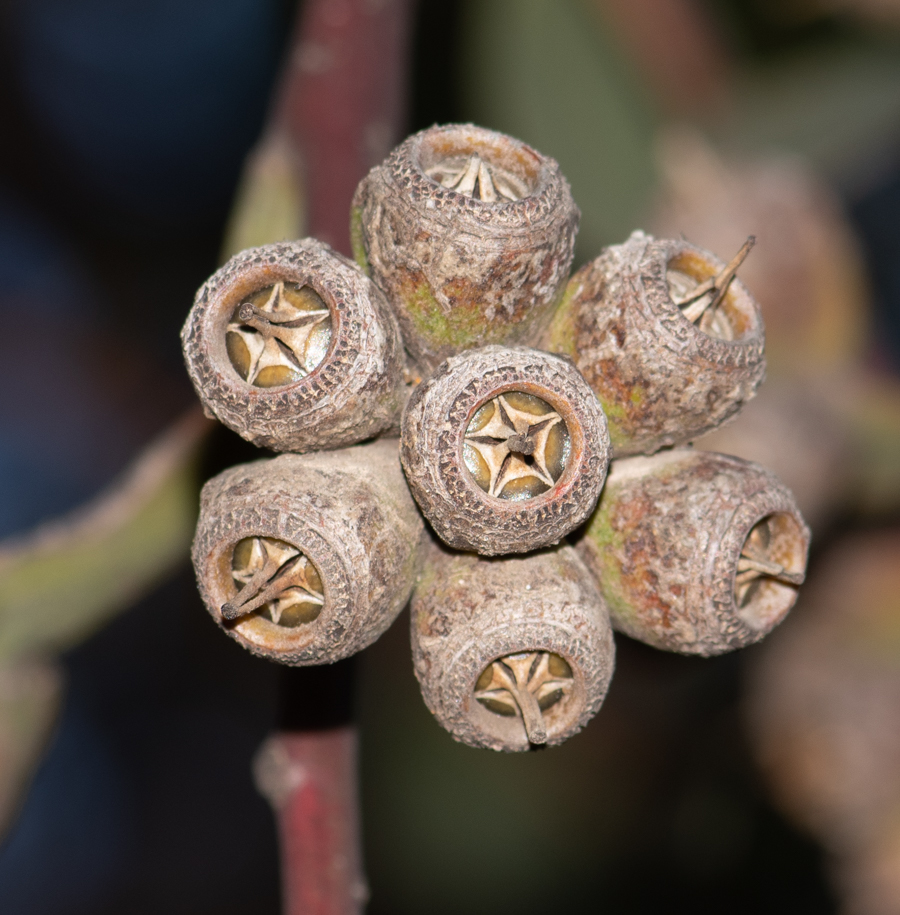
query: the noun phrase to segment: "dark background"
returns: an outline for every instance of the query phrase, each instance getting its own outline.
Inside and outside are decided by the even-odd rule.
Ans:
[[[194,398],[179,358],[178,332],[197,287],[216,267],[225,221],[244,157],[259,135],[296,6],[282,0],[9,0],[0,6],[0,286],[2,410],[0,414],[0,536],[17,533],[79,504],[108,482],[144,444]],[[404,617],[354,664],[361,729],[365,852],[373,913],[551,911],[739,913],[835,912],[822,852],[774,811],[754,769],[740,719],[742,672],[758,649],[711,660],[676,658],[619,638],[617,673],[605,708],[587,730],[560,749],[515,758],[457,746],[429,716],[417,693]],[[18,914],[276,913],[279,905],[277,851],[271,813],[250,782],[250,757],[281,716],[285,677],[292,702],[326,703],[330,679],[315,672],[284,673],[223,638],[201,606],[187,562],[175,577],[64,658],[69,685],[60,725],[16,826],[0,849],[0,911]],[[900,156],[890,152],[877,180],[860,191],[840,189],[866,248],[885,360],[900,362]],[[410,129],[472,117],[460,91],[462,3],[423,3],[415,31]],[[754,0],[720,0],[714,8],[743,60],[789,55],[839,38],[853,27],[835,17],[804,24],[778,23]],[[216,431],[206,474],[255,455],[230,432]]]

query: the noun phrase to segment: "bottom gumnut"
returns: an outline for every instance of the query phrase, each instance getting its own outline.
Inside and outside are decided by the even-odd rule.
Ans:
[[[522,557],[489,560],[432,545],[414,592],[411,609],[412,644],[415,668],[425,702],[440,723],[459,741],[474,746],[506,751],[524,751],[536,746],[559,744],[583,728],[602,705],[614,668],[614,645],[606,607],[590,575],[571,547],[563,546]]]
[[[416,574],[425,528],[403,479],[396,441],[382,441],[339,451],[303,455],[286,455],[230,468],[204,485],[193,556],[200,592],[211,615],[225,631],[252,652],[289,665],[326,664],[354,654],[371,644],[388,628],[408,600]]]

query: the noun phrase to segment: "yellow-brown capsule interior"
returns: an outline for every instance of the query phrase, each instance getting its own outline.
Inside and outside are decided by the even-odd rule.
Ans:
[[[727,266],[720,269],[698,251],[683,251],[668,261],[666,272],[666,278],[669,295],[688,320],[709,336],[728,341],[738,338],[747,330],[748,324],[747,318],[737,306],[731,284],[738,268],[752,248],[755,240],[752,236]]]
[[[311,286],[280,281],[258,291],[240,302],[234,310],[226,329],[226,348],[232,366],[242,379],[257,387],[270,388],[292,383],[312,372],[323,360],[331,343],[332,333],[331,313],[326,303]]]
[[[547,743],[547,733],[542,714],[559,702],[574,685],[573,673],[567,661],[555,652],[533,651],[507,655],[494,661],[485,668],[475,684],[475,697],[485,708],[496,714],[509,717],[521,716],[530,744]]]
[[[533,153],[498,134],[492,135],[463,125],[454,129],[441,130],[423,138],[418,151],[418,163],[424,174],[443,187],[485,203],[514,202],[532,194],[537,186],[539,175],[537,160]]]
[[[523,501],[537,496],[551,489],[561,477],[569,460],[571,445],[569,430],[561,416],[545,401],[533,395],[517,391],[509,391],[498,395],[478,408],[467,427],[463,443],[463,457],[465,465],[475,483],[490,496],[511,501]]]
[[[280,627],[294,628],[314,621],[320,614],[325,602],[323,586],[319,572],[307,556],[291,544],[270,537],[247,537],[237,543],[232,553],[231,572],[238,595],[222,609],[226,618],[238,618],[252,613],[269,620]]]
[[[746,537],[738,562],[735,577],[735,602],[741,617],[752,626],[763,627],[780,618],[795,601],[797,589],[804,579],[805,561],[805,538],[798,522],[791,514],[778,512],[767,516],[756,523]]]

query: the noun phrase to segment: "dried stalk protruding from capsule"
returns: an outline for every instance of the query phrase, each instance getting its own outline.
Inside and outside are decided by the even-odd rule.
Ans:
[[[288,455],[231,468],[205,484],[193,555],[200,591],[210,613],[224,630],[253,653],[291,665],[330,663],[360,651],[378,638],[390,625],[410,597],[425,528],[407,489],[397,457],[397,440],[387,440],[347,449],[302,456]]]
[[[249,249],[233,257],[201,287],[181,335],[189,373],[206,411],[255,444],[278,451],[301,452],[350,445],[395,428],[404,397],[404,354],[396,321],[383,295],[356,265],[313,238]]]
[[[571,278],[563,301],[543,341],[544,348],[571,356],[599,398],[608,417],[614,457],[655,451],[663,447],[687,442],[713,429],[734,415],[755,393],[765,374],[763,321],[757,303],[734,275],[752,246],[751,238],[729,265],[684,240],[658,240],[637,231],[623,244],[610,247]]]
[[[407,348],[423,372],[429,372],[448,356],[484,343],[536,344],[563,292],[572,259],[579,212],[556,162],[511,137],[471,125],[432,127],[409,138],[359,184],[353,201],[352,232],[356,257],[389,298],[396,311]]]
[[[414,391],[402,418],[401,458],[412,493],[439,537],[452,547],[490,555],[517,553],[555,544],[589,517],[602,489],[608,462],[609,443],[605,418],[595,396],[568,359],[525,348],[490,346],[452,357]]]
[[[765,468],[739,459],[708,452],[677,450],[650,457],[637,457],[614,462],[601,500],[576,548],[596,576],[616,629],[656,647],[687,654],[717,655],[758,641],[783,619],[795,602],[804,575],[810,534],[789,491]]]
[[[455,739],[473,746],[508,751],[523,751],[535,746],[559,744],[585,726],[602,705],[613,672],[614,646],[606,607],[591,576],[570,546],[563,546],[522,557],[488,560],[466,553],[453,553],[433,543],[413,595],[411,610],[412,645],[416,673],[426,705]]]

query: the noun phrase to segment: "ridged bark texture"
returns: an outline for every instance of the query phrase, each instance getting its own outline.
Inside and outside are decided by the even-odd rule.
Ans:
[[[352,215],[354,254],[389,298],[396,311],[407,349],[426,375],[449,356],[476,345],[496,343],[535,345],[561,298],[572,261],[575,236],[580,215],[556,162],[511,137],[471,125],[437,126],[411,136],[361,182],[354,197]],[[445,159],[477,155],[490,167],[501,167],[527,186],[527,195],[517,200],[498,199],[490,203],[443,186],[424,172]]]
[[[655,647],[685,654],[716,655],[757,642],[784,618],[794,603],[805,570],[810,533],[790,492],[765,468],[736,458],[693,450],[678,450],[650,457],[637,457],[614,462],[598,507],[576,547],[596,577],[616,629]],[[755,525],[770,517],[767,559],[782,566],[793,583],[763,577],[743,607],[736,600],[736,577],[745,545]]]
[[[382,293],[353,263],[314,238],[250,248],[233,257],[200,288],[181,335],[188,372],[208,415],[215,417],[253,444],[277,451],[302,452],[351,445],[396,428],[405,395],[403,382],[404,352],[396,321]],[[287,385],[271,388],[256,387],[244,380],[231,363],[226,347],[227,327],[239,305],[254,293],[280,281],[312,286],[329,308],[332,331],[331,344],[321,363],[307,375]]]
[[[426,705],[456,740],[472,746],[512,752],[531,748],[521,718],[498,715],[484,707],[475,697],[476,682],[489,664],[510,654],[541,651],[556,653],[568,663],[574,678],[573,688],[560,702],[543,712],[549,745],[557,745],[582,729],[599,709],[606,694],[614,667],[614,645],[606,607],[589,572],[569,545],[521,557],[487,560],[470,554],[453,553],[433,543],[414,592],[411,608],[412,647],[415,670]]]
[[[386,440],[343,450],[303,456],[289,455],[230,468],[204,485],[193,557],[200,593],[211,615],[226,632],[253,653],[290,665],[325,664],[350,656],[371,644],[386,630],[407,603],[414,581],[424,535],[424,524],[407,489],[398,461],[396,440]],[[224,620],[221,607],[239,593],[232,575],[232,559],[237,542],[249,537],[275,538],[300,550],[316,568],[324,588],[324,605],[317,619],[294,628],[280,626],[254,612],[231,623]]]
[[[416,388],[404,412],[401,437],[401,461],[416,501],[440,538],[453,548],[473,550],[483,555],[519,553],[556,544],[589,517],[602,490],[609,459],[609,440],[606,421],[595,396],[569,360],[528,348],[489,346],[449,358],[432,377]],[[566,468],[553,487],[544,493],[522,501],[507,501],[491,495],[476,484],[463,459],[464,438],[473,416],[481,406],[503,392],[525,392],[543,400],[561,416],[572,442]]]
[[[655,239],[637,231],[624,244],[608,247],[598,258],[581,268],[570,280],[563,302],[542,342],[543,348],[570,356],[598,396],[608,419],[614,457],[654,452],[663,447],[685,443],[713,429],[737,413],[743,403],[753,397],[765,374],[764,329],[759,306],[739,280],[733,279],[719,307],[734,339],[726,339],[704,330],[686,317],[670,293],[667,272],[673,268],[699,282],[716,275],[727,266],[714,256],[682,240]]]

